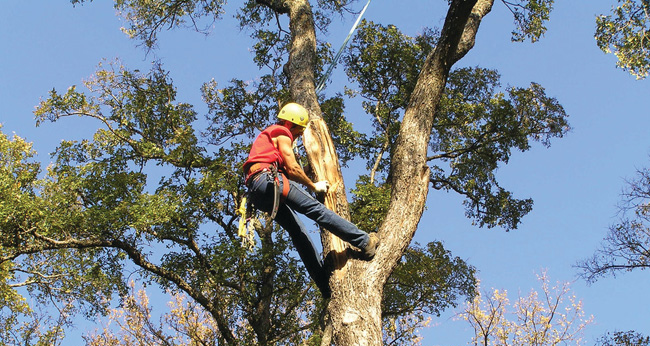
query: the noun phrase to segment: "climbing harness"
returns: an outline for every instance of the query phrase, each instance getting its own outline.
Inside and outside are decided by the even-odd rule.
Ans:
[[[371,0],[368,0],[351,29],[336,55],[326,72],[322,77],[316,89],[316,93],[319,93],[323,88],[326,82],[333,70],[338,60],[347,44],[349,40],[352,36],[358,25],[363,15],[370,4]]]
[[[269,173],[273,181],[274,188],[273,195],[273,204],[270,215],[271,219],[275,219],[281,202],[285,200],[288,195],[290,188],[290,184],[289,180],[283,172],[279,170],[277,164],[257,163],[251,166],[245,180],[248,186],[257,174],[265,173]],[[282,181],[282,188],[280,188],[280,184]]]
[[[290,189],[290,181],[283,172],[279,171],[277,164],[270,164],[258,163],[251,166],[245,180],[247,187],[257,175],[261,173],[269,173],[273,180],[273,204],[270,215],[271,219],[275,219],[280,205],[286,198]],[[245,194],[241,201],[236,213],[240,215],[238,230],[238,236],[242,238],[242,241],[247,240],[249,247],[254,246],[254,241],[253,226],[249,216],[253,214],[253,210],[252,206],[248,201],[248,194]],[[280,179],[282,179],[282,188],[280,188]]]

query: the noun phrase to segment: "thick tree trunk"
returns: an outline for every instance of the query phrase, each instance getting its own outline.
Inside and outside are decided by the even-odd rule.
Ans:
[[[340,165],[330,133],[322,117],[315,91],[314,65],[316,48],[315,32],[311,8],[307,0],[290,1],[290,28],[292,35],[292,42],[288,68],[290,79],[290,89],[295,101],[305,106],[310,112],[311,122],[303,138],[309,161],[317,180],[327,180],[330,184],[331,188],[324,201],[325,205],[343,217],[349,219],[348,203]],[[347,244],[327,231],[322,236],[324,252],[335,267],[330,283],[332,291],[332,298],[328,307],[328,313],[334,345],[381,345],[381,284],[372,280],[376,275],[368,272],[368,263],[357,260],[350,260],[346,251]],[[371,279],[359,280],[366,277]]]
[[[439,45],[428,58],[405,114],[391,168],[393,189],[391,203],[386,219],[379,231],[381,244],[374,260],[368,262],[350,258],[345,249],[346,245],[328,232],[323,238],[324,250],[334,261],[335,269],[330,280],[332,295],[328,308],[328,314],[331,325],[331,342],[336,345],[382,345],[381,316],[381,302],[383,285],[412,239],[422,214],[428,193],[429,171],[426,160],[428,143],[436,110],[452,65],[473,47],[474,38],[480,21],[491,9],[493,0],[454,0],[451,4],[442,32]],[[308,0],[285,1],[289,8],[292,42],[288,67],[291,93],[295,101],[303,105],[309,110],[312,121],[304,136],[304,142],[309,161],[318,180],[328,180],[333,189],[325,198],[326,206],[349,220],[348,204],[339,162],[331,136],[322,118],[315,91],[314,68],[316,41],[312,12]]]
[[[295,101],[308,109],[311,121],[309,126],[305,132],[303,139],[309,162],[317,180],[327,180],[331,185],[330,191],[324,198],[324,203],[327,207],[343,217],[349,220],[349,211],[343,178],[338,158],[331,135],[323,119],[315,90],[314,62],[316,58],[316,39],[312,11],[308,0],[296,0],[290,2],[290,29],[292,36],[292,41],[288,69],[290,80],[290,91]],[[338,238],[327,232],[322,238],[325,253],[330,255],[337,267],[343,266],[345,261],[345,244]]]
[[[437,47],[431,52],[419,76],[401,125],[395,151],[391,159],[392,197],[388,212],[382,230],[387,230],[382,238],[385,250],[377,261],[382,268],[393,268],[411,241],[422,214],[428,193],[428,186],[430,179],[430,173],[427,161],[427,150],[436,113],[452,66],[459,60],[473,47],[475,36],[481,20],[491,9],[494,0],[454,0],[450,5]],[[384,271],[380,282],[385,282],[391,271]]]

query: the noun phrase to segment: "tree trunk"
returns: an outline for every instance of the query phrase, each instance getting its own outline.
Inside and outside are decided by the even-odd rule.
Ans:
[[[350,258],[345,250],[346,244],[328,232],[323,236],[324,252],[334,260],[335,269],[330,280],[332,295],[328,308],[329,321],[331,325],[331,342],[336,345],[382,345],[381,316],[381,302],[383,285],[412,239],[422,214],[428,193],[429,171],[427,164],[427,150],[434,118],[451,66],[472,48],[476,32],[482,18],[490,11],[493,0],[454,0],[451,4],[443,27],[439,44],[428,58],[419,78],[403,120],[391,166],[392,186],[392,198],[386,220],[379,229],[380,244],[375,259],[369,262]],[[314,64],[316,53],[316,41],[312,12],[308,0],[288,0],[292,41],[288,69],[290,80],[290,90],[294,100],[308,108],[312,120],[304,135],[304,142],[310,164],[314,171],[317,180],[328,180],[333,190],[325,198],[326,206],[349,220],[349,209],[339,162],[331,136],[322,118],[315,91]]]
[[[314,62],[316,58],[316,39],[312,11],[308,0],[295,0],[290,3],[290,29],[292,36],[292,41],[288,67],[291,93],[295,101],[305,107],[309,112],[311,121],[303,136],[303,140],[309,162],[313,170],[316,180],[327,180],[330,184],[330,191],[324,198],[324,203],[327,207],[346,219],[350,219],[345,187],[339,161],[331,135],[323,118],[315,90]],[[345,251],[346,244],[329,232],[325,232],[322,238],[324,251],[334,262],[337,268],[343,266],[346,260]]]
[[[430,179],[430,172],[427,162],[428,146],[434,120],[446,83],[451,67],[473,47],[476,33],[481,20],[491,9],[494,0],[454,0],[450,5],[438,44],[428,57],[418,78],[416,86],[412,94],[402,122],[394,153],[391,160],[392,194],[389,208],[382,230],[383,250],[377,261],[382,268],[393,268],[412,239],[422,214],[428,193],[428,186]],[[381,282],[385,282],[391,271],[387,270],[381,272],[382,277]]]

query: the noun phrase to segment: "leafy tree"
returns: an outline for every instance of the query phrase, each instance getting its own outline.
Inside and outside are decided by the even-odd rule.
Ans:
[[[620,206],[621,217],[619,222],[611,227],[602,245],[591,258],[578,263],[578,267],[582,270],[581,274],[587,281],[592,282],[605,275],[615,275],[620,272],[638,269],[642,270],[650,267],[650,169],[645,168],[638,170],[636,178],[627,182],[627,188],[622,191],[622,202]]]
[[[362,97],[374,131],[358,135],[345,115],[343,94],[328,98],[315,92],[315,82],[332,56],[327,44],[318,40],[316,34],[325,31],[333,16],[350,11],[350,1],[256,1],[244,2],[236,14],[242,26],[253,32],[255,63],[264,73],[251,84],[235,78],[224,88],[211,81],[201,90],[208,106],[207,123],[202,129],[192,105],[177,101],[173,83],[159,63],[148,72],[131,71],[117,62],[101,65],[82,93],[72,86],[64,94],[54,90],[37,108],[38,125],[74,115],[95,118],[101,125],[91,140],[61,142],[44,177],[38,177],[40,166],[20,158],[2,172],[3,202],[0,206],[3,260],[21,267],[13,270],[31,278],[43,272],[52,280],[38,290],[45,297],[59,294],[74,298],[75,309],[91,314],[105,308],[111,292],[127,293],[123,273],[134,270],[173,293],[185,293],[215,320],[217,344],[298,344],[302,342],[345,345],[382,343],[382,318],[400,316],[420,324],[424,313],[436,313],[470,291],[474,269],[451,257],[439,244],[407,251],[423,212],[430,186],[465,195],[466,214],[481,226],[515,229],[532,206],[531,199],[519,200],[498,184],[494,172],[500,163],[507,163],[513,149],[526,151],[534,140],[548,146],[552,137],[561,137],[568,129],[564,109],[539,86],[501,88],[498,72],[482,68],[451,69],[471,49],[482,19],[490,13],[494,0],[451,0],[443,26],[411,39],[394,28],[365,23],[344,59],[348,75],[360,88],[350,93]],[[334,270],[329,282],[334,296],[328,303],[317,300],[298,262],[288,254],[288,238],[261,214],[252,224],[259,240],[252,252],[239,244],[236,210],[245,190],[239,169],[254,133],[272,122],[278,105],[290,100],[305,105],[312,119],[304,138],[304,156],[314,177],[331,182],[333,191],[324,198],[327,206],[347,218],[351,209],[370,220],[382,240],[374,261],[361,261],[329,232],[322,232],[325,255]],[[217,21],[226,9],[224,1],[177,1],[155,2],[120,0],[114,6],[127,18],[126,34],[155,49],[159,30],[187,26],[200,30],[202,21]],[[503,1],[515,16],[514,40],[539,40],[553,0]],[[349,206],[340,164],[355,158],[367,159],[370,176],[359,180],[353,204]],[[392,338],[404,331],[410,338],[413,323],[405,321],[385,335]],[[392,302],[382,303],[385,296],[410,303],[409,310],[393,312]],[[407,289],[411,283],[426,289],[422,298]],[[408,273],[425,277],[418,282]]]
[[[109,274],[116,275],[117,290],[124,293],[119,269],[127,255],[142,271],[144,276],[175,292],[185,292],[215,317],[233,316],[233,320],[220,328],[231,331],[240,342],[264,344],[255,335],[267,333],[277,338],[266,343],[286,342],[299,343],[308,330],[318,333],[318,323],[312,323],[297,327],[304,318],[316,318],[319,310],[314,302],[314,292],[305,285],[307,280],[297,262],[285,253],[289,242],[282,232],[274,234],[278,239],[272,239],[263,224],[257,225],[261,240],[261,250],[248,254],[236,236],[234,206],[228,209],[218,206],[227,198],[205,196],[210,190],[199,187],[203,184],[219,184],[214,180],[226,178],[203,173],[202,181],[173,185],[174,180],[193,178],[190,168],[174,168],[171,178],[162,180],[155,194],[135,190],[136,183],[116,191],[134,176],[136,182],[146,180],[147,161],[157,162],[157,169],[179,165],[186,154],[175,150],[177,143],[187,142],[159,137],[155,142],[150,137],[160,134],[184,135],[172,116],[163,117],[175,127],[175,131],[159,131],[146,136],[144,117],[138,111],[158,108],[144,97],[157,98],[152,86],[161,84],[152,82],[167,75],[158,65],[149,75],[133,73],[113,64],[101,67],[96,76],[85,83],[89,90],[101,90],[100,94],[88,99],[71,88],[63,96],[54,92],[40,110],[50,111],[50,105],[77,102],[75,108],[105,124],[94,136],[95,141],[64,142],[54,155],[59,159],[42,180],[26,173],[40,171],[37,163],[25,164],[22,152],[12,147],[28,149],[29,144],[15,140],[2,142],[12,146],[1,151],[8,153],[3,176],[8,186],[52,186],[58,189],[47,194],[63,216],[44,211],[38,214],[63,223],[51,232],[68,231],[65,223],[87,218],[83,228],[72,228],[78,233],[63,241],[47,238],[36,228],[19,233],[21,244],[9,247],[5,263],[18,266],[12,273],[26,273],[31,270],[38,280],[24,278],[44,300],[69,298],[70,291],[59,291],[57,287],[85,286],[96,276],[100,279]],[[421,322],[424,310],[438,311],[449,305],[454,306],[457,295],[466,295],[472,291],[474,270],[458,258],[454,259],[439,246],[429,251],[412,249],[408,258],[418,261],[418,275],[428,271],[427,281],[420,281],[421,288],[433,283],[440,288],[422,296],[420,311],[387,311],[385,321],[402,321],[405,313]],[[90,294],[73,300],[90,315],[106,306],[111,288],[97,279],[95,286],[109,292],[104,296]],[[407,258],[397,269],[390,296],[415,294],[417,286],[409,285],[408,271],[400,268],[415,265]],[[80,251],[87,257],[86,247],[102,249],[105,257],[89,257],[87,261],[98,261],[85,275],[74,276],[72,258]],[[33,262],[19,260],[26,250],[21,245],[31,243],[31,250],[60,263],[61,267],[53,268],[52,262],[42,261],[37,264],[50,272],[48,281],[34,271]],[[190,229],[185,223],[193,221],[193,213],[205,213],[226,231],[216,238],[211,230],[203,231],[194,223]],[[3,204],[8,219],[18,218],[15,207],[29,209],[29,203],[46,203],[33,194],[28,197],[18,196],[22,203]],[[165,244],[176,251],[167,251],[157,258],[148,253]],[[264,310],[287,309],[280,315],[267,313],[268,322],[262,319]],[[207,159],[198,156],[185,162],[198,165]],[[106,99],[118,104],[110,107],[93,103]],[[83,114],[75,111],[68,114],[48,114],[51,118]],[[67,194],[78,194],[77,199],[62,203]],[[221,209],[225,209],[226,221],[214,215]],[[110,230],[123,222],[122,234]],[[262,293],[271,295],[268,302],[261,301]],[[159,91],[169,96],[169,84]],[[252,328],[236,328],[244,321]],[[262,272],[270,271],[267,281],[258,281],[266,276]],[[221,333],[214,333],[215,340],[223,340]],[[163,101],[166,107],[183,109]],[[56,258],[46,254],[55,249]],[[106,116],[101,110],[106,107],[110,110]],[[216,304],[206,304],[206,300],[214,300]],[[125,195],[132,199],[123,203]],[[79,213],[73,218],[70,212]]]
[[[35,195],[38,189],[45,195],[52,193],[52,186],[35,182],[40,170],[40,164],[32,161],[35,154],[30,143],[15,135],[11,139],[0,131],[0,228],[2,235],[0,242],[0,333],[2,345],[60,345],[64,337],[63,328],[70,325],[72,316],[85,306],[89,312],[102,305],[95,299],[112,287],[104,283],[93,290],[94,294],[90,294],[89,285],[101,283],[95,280],[91,272],[83,274],[79,271],[91,270],[98,264],[91,264],[88,258],[78,258],[72,253],[65,254],[57,251],[42,253],[30,245],[32,231],[46,225],[55,227],[62,222],[58,217],[66,217],[70,214],[50,214],[52,210],[60,200]],[[49,304],[58,314],[47,313],[39,308],[30,307],[23,295],[19,291],[27,290],[41,308]],[[73,286],[67,278],[85,275],[86,281]],[[84,300],[84,305],[75,307],[72,302],[76,300]],[[22,260],[16,261],[19,255],[23,255]],[[65,268],[65,274],[59,271]]]
[[[471,342],[475,345],[529,346],[582,344],[581,335],[586,325],[592,322],[592,318],[584,320],[584,313],[581,302],[572,294],[568,283],[559,283],[555,286],[550,286],[548,277],[545,272],[537,278],[541,284],[541,293],[532,289],[528,296],[520,297],[511,307],[507,291],[494,290],[484,295],[478,293],[472,302],[468,302],[465,309],[459,316],[470,324],[476,334]]]
[[[596,346],[645,346],[650,345],[650,337],[645,336],[639,333],[632,331],[627,331],[625,332],[614,332],[613,335],[610,333],[599,339]]]
[[[152,307],[149,302],[149,298],[144,288],[136,291],[132,283],[131,292],[126,298],[121,309],[111,309],[109,323],[100,331],[96,331],[92,334],[84,337],[87,346],[118,345],[170,345],[187,346],[194,345],[217,346],[219,329],[214,320],[206,311],[182,294],[174,295],[168,305],[169,311],[162,314],[159,323],[152,321]]]
[[[469,266],[459,258],[453,258],[440,242],[433,242],[422,248],[416,244],[405,251],[404,255],[385,285],[382,301],[382,320],[385,345],[413,345],[417,339],[416,330],[425,327],[429,322],[428,315],[440,316],[441,312],[450,307],[456,307],[456,303],[462,296],[469,300],[474,296],[476,284],[474,276],[475,269]]]
[[[596,37],[599,48],[607,53],[613,53],[618,60],[617,65],[639,79],[645,78],[649,74],[650,58],[650,3],[646,0],[618,0],[618,5],[613,7],[611,14],[598,16],[596,20]]]
[[[449,305],[456,306],[457,294],[473,295],[474,285],[473,269],[458,258],[452,259],[449,252],[443,249],[441,243],[430,243],[425,250],[417,246],[408,250],[387,285],[382,306],[385,345],[413,345],[418,338],[416,331],[427,325],[430,320],[425,314],[434,314],[438,316]],[[152,317],[153,308],[144,289],[136,291],[132,283],[131,293],[124,299],[123,308],[111,309],[107,326],[85,337],[87,346],[144,344],[150,345],[216,345],[219,330],[213,319],[205,309],[182,294],[175,294],[169,304],[170,311],[163,314],[156,323]],[[306,301],[301,308],[306,312],[312,309],[314,302]],[[310,324],[309,320],[301,320],[299,324]],[[309,335],[303,331],[302,338],[309,339]],[[448,263],[444,265],[432,265],[435,263]],[[312,342],[319,338],[311,338]],[[444,296],[451,293],[451,297]],[[294,338],[295,342],[301,338]]]
[[[242,247],[236,233],[235,210],[241,182],[235,166],[237,161],[218,161],[224,157],[237,157],[237,147],[213,159],[205,157],[189,124],[196,116],[188,105],[174,102],[175,92],[165,72],[158,65],[148,74],[127,71],[121,66],[113,64],[99,70],[85,85],[92,93],[86,96],[71,88],[62,96],[54,90],[37,112],[42,120],[74,115],[81,115],[97,119],[102,125],[92,140],[77,142],[64,141],[54,154],[56,160],[43,178],[37,179],[38,166],[21,163],[6,165],[3,174],[9,194],[2,205],[3,259],[17,265],[13,272],[27,275],[24,281],[33,281],[34,291],[43,295],[43,301],[73,298],[79,309],[93,316],[106,308],[112,291],[125,293],[125,278],[135,265],[145,278],[158,283],[165,289],[184,292],[209,312],[219,327],[219,343],[236,343],[251,339],[265,345],[275,339],[285,339],[301,329],[294,321],[303,311],[300,303],[313,298],[313,292],[306,287],[306,279],[295,260],[284,252],[289,243],[282,233],[273,232],[269,222],[258,225],[261,249],[251,255]],[[146,185],[149,171],[160,178],[161,171],[167,171],[156,186]],[[259,329],[254,331],[237,322],[248,319]],[[211,219],[217,229],[203,230],[199,227]],[[41,272],[48,273],[49,281],[41,280]],[[295,330],[287,331],[286,325],[293,325]]]

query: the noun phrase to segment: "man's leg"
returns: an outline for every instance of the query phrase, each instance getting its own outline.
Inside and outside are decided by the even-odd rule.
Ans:
[[[275,220],[280,226],[288,232],[296,249],[310,276],[314,281],[324,297],[328,299],[330,295],[329,282],[329,275],[323,267],[323,263],[321,259],[320,253],[315,247],[304,226],[294,211],[282,202],[279,207]],[[270,212],[272,208],[273,193],[273,180],[268,173],[262,173],[254,178],[254,179],[249,185],[249,192],[251,195],[251,200],[257,209],[266,212]]]
[[[293,210],[285,204],[280,204],[276,218],[276,222],[289,233],[293,243],[299,254],[308,272],[318,287],[325,298],[329,298],[330,294],[329,283],[329,275],[323,266],[323,262],[321,258],[320,253],[316,248],[307,232],[303,224]]]
[[[296,183],[290,182],[291,188],[286,199],[286,204],[291,208],[297,212],[303,214],[343,240],[358,248],[363,249],[368,245],[369,239],[368,233],[358,229],[354,224],[336,214],[314,198]]]

